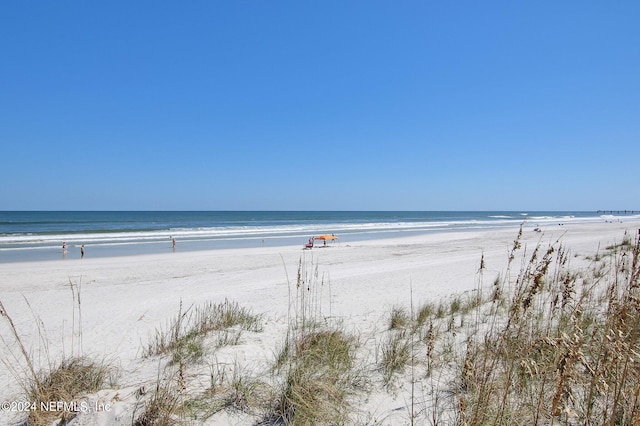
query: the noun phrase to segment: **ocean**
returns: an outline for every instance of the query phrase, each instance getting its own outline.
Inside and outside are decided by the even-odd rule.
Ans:
[[[176,239],[176,250],[182,251],[246,247],[298,245],[303,246],[311,236],[328,233],[337,235],[341,244],[367,239],[373,239],[420,233],[429,233],[455,230],[486,229],[517,225],[524,222],[533,225],[585,222],[600,222],[604,220],[614,220],[618,216],[604,215],[594,212],[560,212],[443,211],[409,212],[393,211],[137,211],[0,211],[0,262],[80,258],[80,246],[85,245],[86,257],[98,257],[169,252],[173,250],[172,239]],[[66,255],[62,249],[63,241],[67,246]]]

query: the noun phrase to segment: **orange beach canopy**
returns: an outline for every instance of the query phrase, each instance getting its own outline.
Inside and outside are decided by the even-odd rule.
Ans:
[[[338,237],[332,234],[325,234],[318,236],[312,238],[315,240],[321,240],[330,241],[334,241],[338,239]]]

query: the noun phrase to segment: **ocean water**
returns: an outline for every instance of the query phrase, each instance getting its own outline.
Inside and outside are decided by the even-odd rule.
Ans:
[[[328,211],[148,211],[0,211],[0,262],[80,258],[80,246],[85,245],[86,257],[97,257],[169,252],[173,250],[171,240],[176,239],[176,250],[182,251],[242,247],[302,245],[313,235],[331,233],[340,236],[340,243],[410,234],[473,229],[486,229],[517,225],[523,222],[536,225],[617,220],[615,216],[599,214],[595,212],[515,212],[483,211],[380,212]],[[63,254],[62,243],[67,243],[67,253]]]

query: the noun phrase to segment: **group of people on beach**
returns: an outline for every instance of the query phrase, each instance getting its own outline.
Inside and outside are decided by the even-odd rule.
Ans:
[[[63,252],[63,256],[66,257],[67,251],[67,243],[65,242],[63,242],[62,247]],[[85,247],[83,243],[80,248],[81,258],[84,258],[85,251]]]
[[[66,241],[62,243],[62,245],[63,257],[66,258],[67,252],[67,246],[68,248]],[[80,248],[81,259],[84,258],[85,252],[85,247],[83,243]],[[170,237],[172,241],[172,248],[174,252],[176,249],[176,239],[172,237]]]

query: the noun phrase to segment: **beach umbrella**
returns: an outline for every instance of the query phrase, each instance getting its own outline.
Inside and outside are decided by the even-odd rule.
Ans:
[[[326,234],[322,235],[314,237],[314,240],[321,240],[330,241],[334,241],[338,239],[338,237],[332,234]]]

